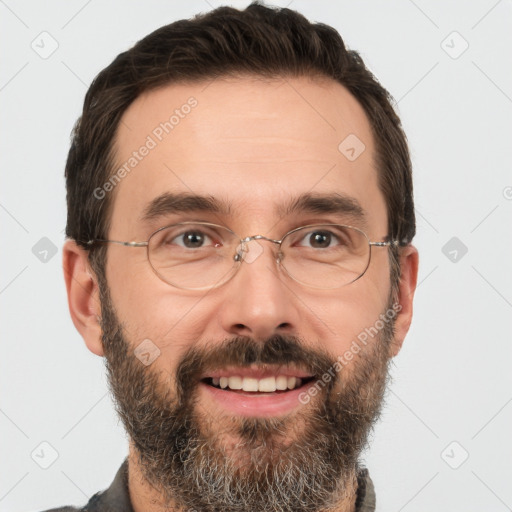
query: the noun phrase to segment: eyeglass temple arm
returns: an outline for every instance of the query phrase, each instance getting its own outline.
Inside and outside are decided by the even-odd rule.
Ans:
[[[401,243],[397,240],[390,240],[392,241],[378,242],[369,242],[369,245],[372,246],[382,247],[387,246],[399,246],[400,244]]]
[[[85,243],[90,246],[95,244],[96,243],[113,243],[118,244],[123,246],[134,247],[144,247],[148,245],[148,242],[133,242],[135,241],[127,242],[111,240],[95,239],[94,240],[90,240]]]

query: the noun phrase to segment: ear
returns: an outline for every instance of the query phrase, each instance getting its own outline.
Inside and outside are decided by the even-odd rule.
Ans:
[[[99,319],[101,314],[99,290],[96,278],[88,262],[87,251],[77,245],[75,241],[67,240],[63,249],[63,267],[68,299],[69,309],[73,323],[83,338],[89,350],[100,357],[104,355],[101,337],[101,330]]]
[[[419,258],[418,250],[410,244],[401,249],[400,258],[401,277],[400,278],[398,293],[398,301],[401,308],[395,320],[395,337],[392,345],[390,348],[391,352],[390,356],[393,357],[399,353],[411,324],[413,312],[413,300],[417,282]]]

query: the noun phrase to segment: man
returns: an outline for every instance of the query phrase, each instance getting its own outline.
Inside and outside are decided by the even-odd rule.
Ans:
[[[63,259],[70,311],[74,323],[91,352],[105,357],[110,387],[130,441],[130,452],[109,489],[93,496],[84,511],[375,511],[375,495],[368,471],[357,462],[381,408],[390,359],[398,353],[410,326],[419,253],[411,244],[415,231],[411,165],[405,136],[387,94],[354,51],[347,51],[337,31],[325,25],[311,23],[295,11],[252,4],[242,11],[226,7],[163,27],[118,56],[94,81],[86,96],[83,113],[76,126],[66,168],[68,209],[67,240]]]

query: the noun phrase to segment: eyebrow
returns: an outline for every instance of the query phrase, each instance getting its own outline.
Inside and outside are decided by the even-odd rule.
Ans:
[[[230,213],[231,208],[230,204],[211,196],[205,196],[188,193],[175,193],[165,192],[148,203],[143,212],[142,217],[142,221],[151,221],[169,214],[187,212],[208,212],[226,215]]]
[[[283,207],[278,207],[278,213],[282,216],[287,216],[294,213],[329,214],[333,214],[347,218],[359,224],[360,227],[367,228],[367,221],[365,211],[357,199],[351,196],[341,193],[322,194],[306,193],[293,200]]]
[[[334,214],[358,223],[362,228],[367,227],[365,212],[361,205],[355,198],[342,193],[320,194],[306,193],[290,200],[286,205],[276,206],[275,211],[280,217],[284,217],[299,213],[322,214]],[[141,219],[147,222],[175,213],[192,212],[202,212],[229,215],[232,209],[230,203],[212,196],[207,196],[190,193],[177,193],[165,192],[149,202],[143,212]]]

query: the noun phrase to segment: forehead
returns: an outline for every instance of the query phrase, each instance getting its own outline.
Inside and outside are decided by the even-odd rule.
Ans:
[[[329,79],[291,78],[264,80],[253,77],[240,77],[202,82],[169,85],[143,94],[132,103],[123,116],[115,140],[116,172],[122,175],[115,185],[111,229],[128,237],[141,232],[143,217],[149,203],[164,193],[183,193],[217,198],[230,204],[229,215],[250,222],[257,218],[272,224],[281,206],[306,193],[322,195],[336,193],[355,198],[366,211],[369,224],[387,226],[384,199],[378,188],[374,156],[374,143],[369,122],[361,106],[343,86]]]

